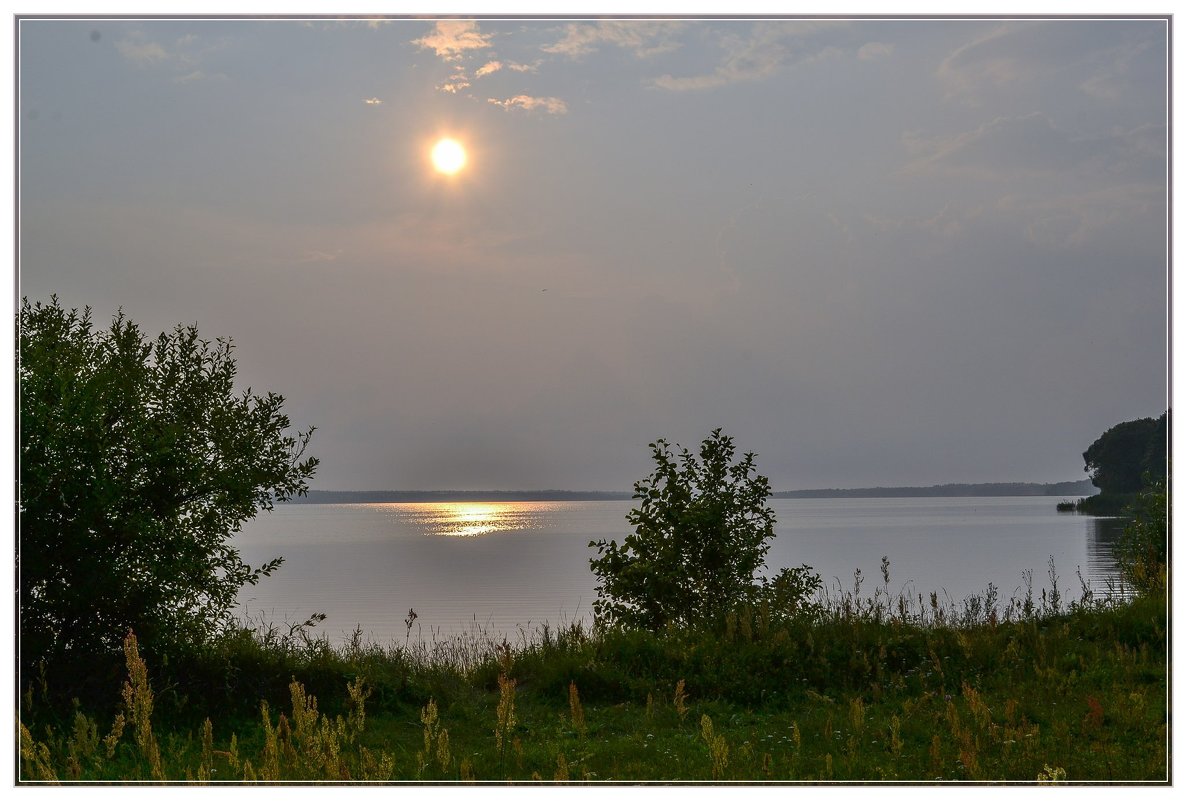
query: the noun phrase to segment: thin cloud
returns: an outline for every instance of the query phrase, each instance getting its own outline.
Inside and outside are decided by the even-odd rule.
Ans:
[[[436,55],[447,61],[459,60],[466,52],[489,48],[492,34],[484,34],[479,31],[477,23],[472,20],[445,20],[435,22],[434,31],[412,42],[423,49],[432,49]]]
[[[474,72],[474,78],[481,78],[504,69],[521,73],[535,73],[542,62],[538,60],[531,64],[527,64],[512,62],[505,62],[497,60],[493,60],[488,62]]]
[[[149,38],[143,31],[133,30],[115,44],[117,51],[127,61],[139,68],[159,68],[175,72],[173,81],[177,83],[193,83],[198,81],[214,79],[226,80],[226,73],[204,69],[203,63],[208,55],[225,47],[227,43],[225,39],[208,40],[193,34],[187,34],[165,43]]]
[[[800,24],[796,25],[756,25],[749,38],[730,36],[723,39],[726,56],[712,73],[682,77],[665,74],[651,81],[654,86],[673,91],[693,91],[710,89],[741,82],[761,80],[771,77],[788,64],[805,63],[840,54],[840,50],[834,46],[810,47],[802,45],[796,47],[789,43],[821,30],[819,25]]]
[[[1064,171],[1101,156],[1110,143],[1104,141],[1092,142],[1074,139],[1054,126],[1050,118],[1038,111],[1021,117],[998,117],[974,130],[929,140],[916,134],[904,135],[904,145],[921,156],[904,168],[903,173],[938,172],[999,181],[1022,174],[1036,176]]]
[[[632,51],[637,57],[645,58],[675,50],[681,45],[673,37],[685,24],[677,22],[598,21],[566,24],[564,37],[554,44],[542,47],[545,52],[578,58],[598,50],[603,46],[614,46]]]
[[[873,61],[888,57],[894,53],[894,45],[881,42],[869,42],[862,46],[857,53],[857,58],[862,61]]]
[[[325,263],[336,262],[341,256],[344,250],[340,248],[333,251],[311,250],[307,250],[297,261],[302,264]]]
[[[1070,22],[1044,22],[1004,24],[954,49],[940,64],[936,75],[947,90],[946,97],[973,106],[1011,99],[1019,110],[1044,106],[1047,93],[1063,93],[1073,86],[1097,98],[1113,102],[1165,79],[1165,28],[1160,30],[1153,22],[1148,25],[1103,26],[1090,21]]]
[[[116,49],[124,58],[138,65],[149,65],[168,61],[170,57],[164,47],[156,42],[146,41],[130,38],[116,42]]]
[[[179,83],[189,83],[204,80],[226,80],[228,76],[223,73],[208,73],[202,70],[195,70],[191,72],[177,77],[174,80]]]
[[[553,115],[565,114],[568,110],[567,104],[561,99],[554,97],[534,97],[526,95],[518,95],[504,100],[489,98],[488,102],[508,110],[519,108],[529,112],[538,110]]]
[[[455,94],[467,88],[471,85],[469,81],[463,73],[453,76],[444,83],[438,86],[437,89],[446,93]]]

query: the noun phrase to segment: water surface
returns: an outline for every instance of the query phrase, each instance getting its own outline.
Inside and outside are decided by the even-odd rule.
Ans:
[[[514,637],[545,622],[559,624],[588,616],[597,593],[589,564],[591,539],[621,539],[631,531],[625,519],[632,501],[281,505],[273,512],[249,523],[235,541],[253,566],[279,555],[286,559],[278,573],[241,592],[241,613],[281,624],[299,622],[317,611],[329,615],[320,629],[339,642],[357,627],[374,642],[443,638],[475,628]],[[1118,577],[1111,550],[1119,530],[1116,521],[1055,512],[1056,498],[773,499],[778,525],[767,558],[768,570],[808,563],[834,592],[853,588],[855,570],[862,571],[864,593],[881,584],[880,557],[890,558],[891,590],[915,596],[935,591],[956,601],[995,585],[1002,600],[1025,593],[1025,574],[1029,570],[1036,598],[1049,586],[1048,563],[1053,558],[1061,591],[1068,598],[1081,596],[1077,570],[1099,592]],[[404,622],[411,608],[418,615],[410,633]]]

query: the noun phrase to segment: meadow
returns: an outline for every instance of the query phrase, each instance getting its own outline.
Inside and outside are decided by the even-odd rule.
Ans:
[[[871,596],[848,592],[819,597],[793,617],[775,616],[761,606],[741,608],[711,626],[650,632],[605,628],[542,628],[514,643],[476,631],[436,643],[408,641],[380,647],[357,638],[341,647],[316,634],[315,620],[282,629],[272,626],[231,631],[200,652],[153,661],[131,634],[112,663],[43,671],[22,689],[19,778],[35,782],[337,783],[342,782],[913,782],[1165,782],[1169,779],[1167,609],[1165,592],[1097,598],[1088,590],[1069,603],[1053,586],[1003,601],[990,593],[955,604],[932,597],[892,595],[886,574]],[[86,687],[82,698],[65,699],[55,683]]]

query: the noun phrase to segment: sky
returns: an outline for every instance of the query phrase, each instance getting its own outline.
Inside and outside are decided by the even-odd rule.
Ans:
[[[1164,20],[482,20],[21,20],[17,33],[19,296],[92,309],[102,324],[120,307],[149,334],[196,321],[203,336],[234,339],[243,387],[282,393],[295,427],[318,426],[310,449],[322,461],[313,489],[628,489],[650,471],[649,443],[660,437],[692,448],[720,426],[778,489],[1003,481],[1067,481],[1084,477],[1081,453],[1109,426],[1167,408],[1167,279],[1168,29]],[[452,177],[434,171],[429,150],[445,135],[463,144],[468,162]]]

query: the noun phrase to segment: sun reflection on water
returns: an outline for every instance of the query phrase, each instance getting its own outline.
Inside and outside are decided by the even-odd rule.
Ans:
[[[428,534],[437,536],[474,537],[495,533],[537,528],[541,526],[542,504],[530,502],[497,502],[487,503],[465,502],[416,504],[415,522]]]

